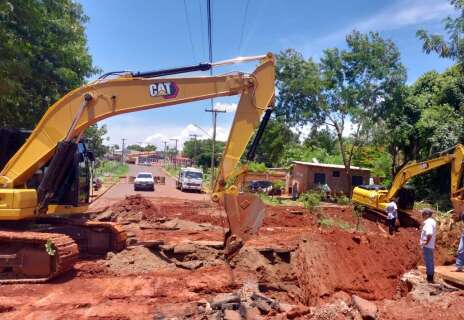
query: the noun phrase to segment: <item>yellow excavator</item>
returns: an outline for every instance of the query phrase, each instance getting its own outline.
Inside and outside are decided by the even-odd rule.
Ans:
[[[411,162],[404,166],[395,176],[389,190],[382,186],[374,185],[370,185],[358,186],[353,189],[352,201],[356,204],[364,206],[369,209],[383,214],[389,202],[393,199],[397,198],[398,212],[408,214],[414,206],[414,193],[412,189],[403,188],[408,181],[412,178],[451,163],[451,200],[455,214],[459,215],[464,209],[464,188],[463,184],[464,156],[464,146],[459,144],[451,148],[439,153],[436,157],[422,162]],[[405,217],[399,216],[400,220]]]
[[[83,132],[91,125],[106,118],[121,114],[224,96],[241,95],[212,193],[212,200],[222,203],[226,211],[229,227],[225,242],[225,256],[229,257],[239,250],[245,241],[258,230],[264,216],[264,206],[257,196],[242,193],[239,182],[246,172],[246,166],[239,163],[248,143],[258,127],[246,159],[252,159],[267,122],[271,115],[275,92],[275,57],[270,53],[262,56],[246,57],[173,69],[143,72],[118,71],[106,74],[94,81],[67,94],[49,108],[25,142],[21,144],[12,132],[2,131],[0,146],[10,146],[0,151],[0,159],[8,159],[0,167],[0,283],[23,282],[44,282],[71,269],[77,260],[79,253],[96,254],[121,250],[125,247],[126,235],[123,229],[115,223],[89,221],[85,214],[89,204],[89,192],[91,185],[89,169],[93,156],[82,141]],[[237,72],[205,77],[175,77],[176,74],[209,70],[215,66],[258,60],[258,67],[250,74]]]

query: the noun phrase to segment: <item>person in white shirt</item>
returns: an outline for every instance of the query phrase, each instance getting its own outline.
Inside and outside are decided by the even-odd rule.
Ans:
[[[423,257],[426,268],[427,281],[433,284],[434,274],[434,254],[436,235],[436,221],[432,218],[433,212],[432,210],[427,208],[421,211],[424,221],[422,227],[420,239],[420,245],[422,248],[423,253]]]
[[[397,216],[397,208],[396,199],[392,199],[387,205],[386,210],[387,215],[387,219],[389,230],[390,235],[393,235],[395,228]]]

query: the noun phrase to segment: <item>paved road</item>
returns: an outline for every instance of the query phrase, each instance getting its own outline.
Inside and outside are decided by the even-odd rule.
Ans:
[[[155,176],[162,176],[166,177],[166,185],[155,185],[155,191],[134,191],[134,187],[132,183],[122,182],[113,187],[103,195],[100,199],[109,200],[118,200],[123,198],[127,195],[141,194],[146,197],[154,198],[161,197],[168,197],[189,200],[205,200],[209,199],[209,195],[193,192],[182,192],[175,187],[175,180],[164,172],[161,168],[154,166],[149,166],[129,165],[129,176],[136,176],[137,172],[150,172]]]

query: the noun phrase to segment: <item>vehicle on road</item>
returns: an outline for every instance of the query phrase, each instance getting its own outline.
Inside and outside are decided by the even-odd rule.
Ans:
[[[267,193],[271,192],[272,188],[272,183],[269,181],[262,180],[259,180],[255,181],[250,181],[247,187],[250,192],[260,192]]]
[[[186,168],[182,168],[178,175],[176,182],[176,188],[182,191],[189,190],[202,191],[203,178],[203,174],[202,170],[197,168],[188,167]]]
[[[145,190],[155,191],[155,182],[152,173],[146,172],[139,172],[136,177],[134,181],[134,191]]]
[[[15,282],[43,282],[71,270],[80,255],[103,255],[110,251],[119,252],[126,247],[127,234],[121,226],[113,222],[101,221],[87,221],[92,185],[91,173],[95,160],[93,153],[87,149],[82,133],[90,126],[100,121],[117,115],[225,96],[241,95],[214,185],[211,191],[211,199],[216,202],[222,201],[228,218],[229,230],[226,234],[224,256],[231,258],[251,236],[256,233],[264,216],[264,206],[257,196],[240,193],[237,186],[225,181],[238,181],[244,171],[239,161],[251,138],[255,136],[247,155],[247,162],[252,160],[271,114],[275,95],[275,57],[270,53],[265,55],[240,58],[177,68],[143,72],[117,71],[105,74],[95,81],[72,91],[49,107],[32,132],[0,128],[0,222],[2,226],[0,234],[0,284]],[[218,66],[240,63],[259,60],[259,65],[250,73],[229,73],[225,75],[178,77],[171,76],[196,71],[207,71]],[[126,163],[134,163],[135,159],[129,158]],[[147,185],[154,187],[154,180]]]

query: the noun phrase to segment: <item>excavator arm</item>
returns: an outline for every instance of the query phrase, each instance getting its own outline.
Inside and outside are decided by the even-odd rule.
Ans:
[[[403,167],[395,176],[393,180],[392,185],[389,190],[370,190],[357,187],[353,190],[353,201],[358,204],[367,206],[375,210],[383,211],[388,203],[397,195],[399,190],[412,178],[438,168],[447,164],[451,164],[451,184],[450,188],[451,194],[451,200],[455,212],[460,214],[464,209],[464,190],[463,186],[464,156],[464,146],[459,144],[448,150],[441,152],[438,157],[421,162],[412,162]]]
[[[36,171],[52,159],[60,143],[78,141],[86,128],[99,121],[116,115],[224,96],[241,95],[227,144],[222,159],[218,181],[226,181],[231,177],[255,129],[259,124],[263,112],[272,105],[274,98],[274,78],[275,62],[272,53],[267,55],[221,62],[216,65],[252,60],[260,60],[260,64],[251,74],[237,73],[206,77],[183,77],[157,78],[161,75],[180,73],[193,70],[188,68],[175,69],[170,72],[123,73],[116,78],[106,78],[98,80],[69,93],[50,107],[26,142],[8,162],[0,173],[0,220],[18,220],[32,218],[42,214],[37,208],[38,203],[37,190],[24,188],[26,183]],[[67,208],[49,211],[44,213],[68,214],[72,212],[82,212],[86,208]],[[225,188],[217,187],[212,198],[217,201],[222,201]]]

